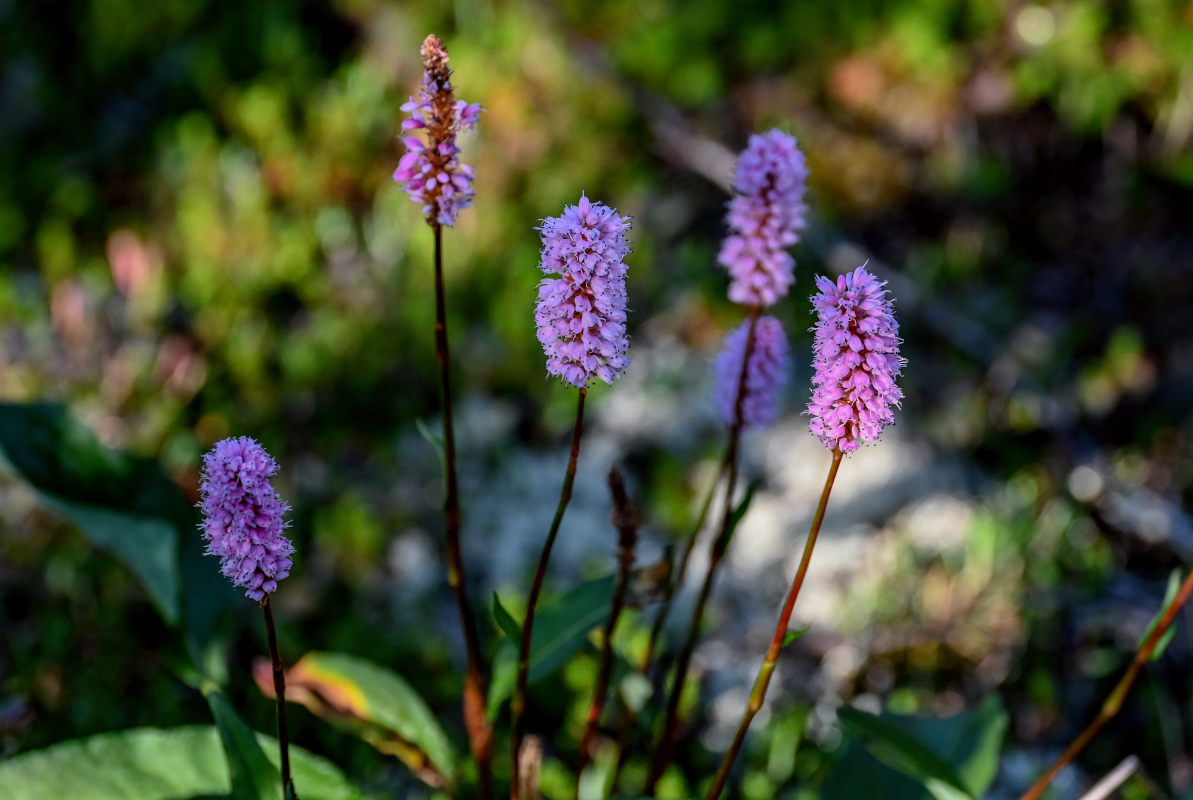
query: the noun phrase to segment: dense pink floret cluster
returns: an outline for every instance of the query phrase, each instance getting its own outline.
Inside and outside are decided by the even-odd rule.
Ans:
[[[451,71],[447,66],[448,56],[439,39],[433,35],[427,37],[421,49],[425,69],[418,99],[412,98],[400,109],[412,115],[401,124],[404,131],[426,130],[427,142],[416,136],[405,136],[403,143],[407,149],[393,175],[395,181],[400,182],[413,200],[421,205],[428,221],[446,226],[452,226],[460,211],[471,206],[475,193],[473,186],[474,172],[472,167],[460,163],[456,137],[459,131],[473,129],[481,111],[480,106],[455,99],[450,81]]]
[[[752,135],[738,162],[727,219],[730,231],[719,254],[719,262],[728,269],[731,279],[728,297],[735,302],[755,306],[770,306],[785,296],[794,281],[794,260],[785,250],[799,240],[798,232],[806,225],[804,198],[808,173],[805,159],[794,138],[776,129],[763,134]]]
[[[286,524],[284,516],[288,508],[271,485],[270,478],[278,471],[278,463],[254,440],[246,436],[221,440],[204,458],[200,488],[200,507],[204,516],[202,530],[208,542],[207,554],[219,556],[222,573],[235,585],[246,589],[246,596],[258,601],[276,590],[278,581],[288,576],[292,563],[293,546],[283,533]]]
[[[757,319],[744,378],[744,392],[741,403],[741,423],[743,427],[764,427],[773,421],[777,413],[779,393],[785,382],[788,347],[786,334],[780,322],[773,317],[763,316]],[[716,382],[714,398],[721,417],[729,425],[736,423],[738,390],[742,383],[743,361],[749,339],[751,320],[747,320],[728,335],[714,366]]]
[[[616,210],[582,196],[577,206],[566,206],[562,215],[543,219],[540,228],[542,243],[540,268],[550,276],[540,282],[535,314],[538,338],[547,357],[547,371],[578,388],[587,388],[594,376],[611,385],[631,362],[627,356],[625,262],[629,249],[625,234],[629,227],[629,217],[618,216]]]
[[[898,326],[884,285],[862,266],[835,281],[818,275],[816,281],[819,292],[811,298],[819,319],[815,327],[813,396],[807,412],[812,416],[810,429],[829,448],[849,452],[857,449],[861,441],[873,442],[879,439],[885,426],[893,422],[893,408],[899,405],[903,394],[895,382],[904,363],[899,354]]]

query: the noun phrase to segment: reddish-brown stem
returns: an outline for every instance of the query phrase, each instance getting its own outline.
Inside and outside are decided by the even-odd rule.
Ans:
[[[296,797],[290,767],[288,747],[288,728],[286,719],[284,666],[280,656],[269,594],[265,594],[260,603],[264,616],[272,668],[277,709],[277,735],[279,747],[282,789],[282,795],[286,798]]]
[[[637,516],[626,491],[622,474],[615,468],[611,468],[608,481],[613,500],[613,521],[619,532],[618,555],[619,566],[617,583],[613,594],[610,615],[605,625],[600,664],[583,736],[580,743],[577,776],[581,775],[593,756],[591,752],[606,697],[612,664],[612,643],[617,623],[623,608],[633,562],[637,536]]]
[[[522,740],[533,626],[537,604],[542,588],[552,549],[568,504],[571,498],[578,461],[583,427],[584,406],[588,389],[580,388],[570,454],[557,508],[542,550],[529,595],[526,615],[522,630],[515,688],[511,702],[511,712],[512,728],[511,743],[513,770],[511,785],[511,800],[520,800],[521,795],[519,757]]]
[[[1193,570],[1182,584],[1177,594],[1169,604],[1157,624],[1140,646],[1128,669],[1103,704],[1094,720],[1090,723],[1028,791],[1021,796],[1020,800],[1037,800],[1059,772],[1076,757],[1107,721],[1117,714],[1143,666],[1150,661],[1157,646],[1171,625],[1193,589]]]
[[[724,506],[719,532],[710,546],[709,565],[693,613],[685,642],[677,659],[674,680],[666,706],[663,729],[644,791],[648,795],[653,795],[657,784],[669,764],[679,733],[679,706],[690,663],[697,643],[706,605],[712,590],[717,570],[725,554],[729,541],[733,511],[733,497],[736,487],[738,467],[738,456],[742,427],[742,410],[746,388],[749,361],[753,349],[759,309],[753,308],[751,312],[735,403],[734,418],[726,454],[727,476]]]
[[[478,794],[481,800],[492,798],[492,730],[485,713],[485,693],[481,651],[476,618],[468,598],[460,542],[461,513],[460,509],[450,376],[450,352],[448,339],[442,259],[442,227],[431,222],[434,237],[434,262],[436,305],[435,338],[442,396],[441,413],[444,437],[445,501],[444,505],[448,564],[448,581],[454,595],[464,635],[467,662],[463,696],[463,712],[471,751],[478,768]]]
[[[667,582],[660,608],[653,622],[646,650],[638,670],[646,677],[650,677],[663,627],[672,605],[677,588],[682,586],[693,550],[703,527],[722,477],[728,468],[729,446],[709,487],[695,523],[687,540],[674,573]],[[612,780],[615,784],[627,756],[633,730],[637,722],[638,712],[626,706],[619,736],[617,758]]]
[[[761,707],[788,631],[791,616],[809,566],[811,557],[823,520],[829,499],[842,458],[841,450],[833,450],[832,461],[804,549],[800,563],[783,607],[771,642],[751,693],[747,707],[735,736],[718,769],[704,800],[717,800],[722,792],[730,770],[743,744],[750,724]]]
[[[684,581],[688,565],[700,532],[703,527],[720,482],[729,467],[731,448],[727,445],[726,450],[713,481],[709,487],[697,519],[687,540],[673,576],[668,583],[662,603],[653,623],[647,646],[639,670],[648,675],[653,663],[661,633],[672,604],[676,590]]]

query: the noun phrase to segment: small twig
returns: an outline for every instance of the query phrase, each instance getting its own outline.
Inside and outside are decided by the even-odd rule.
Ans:
[[[717,800],[722,792],[730,770],[741,748],[752,720],[761,707],[788,631],[791,616],[809,566],[812,553],[821,527],[828,502],[842,458],[841,450],[833,450],[832,461],[804,549],[800,564],[779,617],[775,632],[751,693],[747,707],[733,741],[723,759],[705,800]]]
[[[1124,783],[1133,775],[1140,766],[1140,762],[1136,756],[1132,755],[1124,759],[1109,773],[1100,780],[1089,790],[1081,796],[1080,800],[1106,800]]]
[[[464,635],[467,663],[463,696],[463,711],[472,755],[478,766],[478,789],[480,800],[489,800],[492,795],[491,754],[492,746],[492,730],[485,713],[485,694],[481,650],[476,618],[468,598],[460,542],[461,522],[450,376],[450,353],[447,329],[445,294],[442,261],[442,226],[432,222],[434,237],[434,264],[436,304],[435,338],[437,359],[439,364],[442,401],[441,412],[444,435],[445,501],[444,505],[448,564],[448,581],[454,595]]]
[[[1155,649],[1171,625],[1193,589],[1193,571],[1191,571],[1151,632],[1141,645],[1126,672],[1102,705],[1097,716],[1081,733],[1028,791],[1021,796],[1020,800],[1036,800],[1045,790],[1058,773],[1071,762],[1097,733],[1103,725],[1117,714],[1143,666],[1150,660]]]
[[[274,621],[272,613],[269,594],[265,594],[260,603],[264,616],[271,659],[277,710],[277,735],[279,746],[282,788],[282,793],[285,798],[297,797],[293,784],[290,767],[288,747],[288,728],[286,719],[284,666],[279,653]]]
[[[519,755],[522,739],[532,633],[538,599],[541,592],[552,549],[568,504],[571,498],[577,466],[583,427],[583,418],[587,388],[580,388],[569,460],[557,508],[542,550],[531,588],[525,620],[523,625],[515,688],[511,703],[512,732],[511,739],[513,770],[511,785],[511,800],[520,800],[521,796]]]
[[[738,468],[738,456],[742,427],[742,409],[748,373],[748,367],[754,344],[759,309],[752,308],[735,403],[734,418],[726,454],[727,478],[725,501],[720,528],[710,547],[709,565],[694,609],[686,640],[677,660],[674,682],[668,698],[663,729],[644,791],[648,795],[653,795],[656,785],[670,762],[679,731],[678,716],[680,700],[690,664],[699,636],[705,608],[711,592],[717,570],[727,550],[733,513],[733,497],[736,487]]]
[[[617,556],[619,564],[618,577],[612,600],[610,615],[605,627],[600,663],[593,696],[587,717],[586,727],[580,744],[577,774],[581,775],[591,759],[591,751],[604,704],[611,672],[613,648],[612,643],[618,620],[623,608],[636,548],[638,520],[636,512],[626,492],[623,475],[614,466],[608,474],[608,482],[613,501],[612,520],[619,533]]]

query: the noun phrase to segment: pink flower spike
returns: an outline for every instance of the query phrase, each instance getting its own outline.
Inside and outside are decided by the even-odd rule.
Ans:
[[[481,111],[480,106],[455,99],[450,79],[449,58],[439,39],[432,34],[425,39],[421,51],[425,68],[418,99],[411,98],[400,109],[412,116],[401,124],[402,132],[424,130],[428,141],[412,136],[404,137],[403,143],[407,150],[398,169],[394,173],[394,180],[401,183],[413,201],[421,205],[430,225],[452,226],[460,211],[471,206],[475,195],[472,183],[474,173],[471,167],[460,163],[456,138],[460,130],[473,130]],[[413,156],[414,162],[406,163]]]
[[[886,425],[894,421],[893,407],[898,407],[903,394],[895,382],[906,362],[899,353],[898,327],[885,286],[862,266],[834,281],[818,275],[816,282],[819,292],[811,298],[819,319],[815,327],[813,395],[807,411],[811,418],[810,429],[828,448],[848,452],[856,450],[861,442],[876,442]]]
[[[785,382],[788,350],[787,337],[780,322],[771,316],[762,316],[756,319],[753,339],[745,375],[745,391],[741,405],[741,423],[744,428],[760,428],[768,425],[776,418],[779,394]],[[727,336],[723,348],[714,365],[715,383],[714,399],[721,418],[729,426],[735,425],[738,391],[741,385],[743,362],[752,321],[748,319]]]
[[[221,440],[204,456],[200,488],[200,505],[204,518],[201,529],[208,542],[207,554],[219,556],[221,571],[234,585],[246,589],[246,596],[258,602],[277,589],[276,581],[287,577],[292,565],[293,546],[283,533],[287,525],[284,518],[288,508],[271,485],[270,478],[278,471],[278,463],[254,440],[246,436]]]
[[[594,376],[611,385],[631,362],[625,354],[628,348],[625,277],[627,268],[624,259],[630,252],[625,236],[630,220],[602,203],[592,203],[584,194],[576,206],[566,206],[562,215],[543,219],[540,228],[542,243],[540,269],[549,276],[540,282],[535,314],[538,338],[547,356],[547,373],[560,377],[577,388],[587,388]]]
[[[798,233],[806,224],[804,198],[808,173],[805,158],[793,137],[774,129],[766,133],[752,135],[738,162],[733,188],[735,195],[729,203],[727,221],[730,232],[723,244],[718,260],[730,272],[729,298],[735,302],[752,306],[770,306],[785,296],[794,281],[794,259],[784,250],[799,241]]]

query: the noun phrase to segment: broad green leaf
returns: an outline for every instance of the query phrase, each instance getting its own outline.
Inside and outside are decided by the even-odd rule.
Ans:
[[[927,745],[951,766],[962,782],[962,786],[972,797],[983,797],[996,776],[1002,744],[1009,722],[1007,714],[997,694],[989,694],[976,706],[952,717],[942,718],[902,715],[884,713],[883,717]]]
[[[0,761],[0,797],[33,800],[178,800],[185,798],[213,797],[227,798],[231,790],[228,768],[215,726],[187,726],[169,729],[139,728],[69,741]],[[363,800],[363,796],[333,764],[291,745],[292,772],[302,800]],[[255,741],[274,765],[277,761],[277,741],[258,733]]]
[[[495,591],[493,594],[493,613],[495,621],[498,626],[505,634],[507,638],[517,646],[521,640],[521,628],[501,602],[498,595]]]
[[[873,756],[857,741],[851,739],[843,746],[840,757],[830,772],[821,790],[821,800],[857,800],[861,798],[880,798],[884,800],[933,800],[931,793],[920,783],[885,765]]]
[[[614,578],[610,576],[583,583],[559,597],[540,606],[537,612],[532,637],[528,684],[532,684],[545,678],[565,665],[569,659],[588,642],[588,634],[607,620],[611,607]],[[491,684],[487,704],[490,716],[495,716],[496,710],[512,694],[516,676],[512,669],[507,680],[499,680],[496,665],[494,678]],[[515,666],[520,635],[513,642],[511,649]],[[498,649],[496,659],[503,659],[503,646]],[[498,603],[495,595],[495,616],[500,624],[497,609]],[[520,633],[520,627],[510,616],[510,621]]]
[[[94,544],[111,552],[140,578],[150,598],[164,619],[171,624],[177,621],[179,612],[178,531],[170,522],[156,517],[143,517],[101,507],[79,503],[40,492],[38,496],[46,508],[68,519]]]
[[[197,665],[205,667],[219,660],[211,653],[217,618],[236,598],[228,582],[222,578],[213,559],[204,556],[202,538],[196,530],[198,518],[193,505],[153,461],[114,451],[104,446],[60,404],[0,404],[0,460],[35,489],[44,506],[68,518],[91,542],[114,553],[146,587],[147,595],[169,625],[184,617],[187,644]]]
[[[490,722],[496,721],[502,703],[511,696],[516,680],[518,646],[507,639],[500,642],[493,660],[491,677],[486,707],[486,714]]]
[[[224,695],[216,689],[209,689],[205,694],[220,736],[230,775],[233,800],[283,800],[280,772],[266,757],[256,740],[254,732],[240,719]]]
[[[583,583],[538,609],[531,639],[531,651],[528,682],[534,683],[548,676],[564,666],[571,657],[587,643],[589,633],[608,619],[611,609],[614,578],[610,576]]]
[[[860,740],[870,753],[889,766],[919,781],[931,790],[929,783],[947,785],[964,793],[962,782],[950,765],[920,740],[908,735],[905,731],[884,717],[870,714],[848,707],[842,707],[838,712],[838,718],[844,728]]]
[[[843,708],[839,715],[846,730],[860,732],[859,741],[849,742],[824,785],[823,800],[842,800],[863,796],[880,796],[894,800],[950,800],[957,797],[983,797],[997,773],[999,753],[1008,722],[1006,713],[996,695],[989,695],[978,707],[949,718],[918,717],[885,712],[878,717]]]
[[[113,553],[140,579],[155,606],[170,625],[179,618],[178,530],[153,495],[164,487],[178,494],[151,462],[128,457],[104,447],[87,429],[73,420],[61,406],[38,404],[26,405],[0,404],[0,451],[14,472],[31,484],[46,507],[71,521],[92,543]]]
[[[348,728],[382,752],[393,755],[404,763],[424,782],[434,787],[451,787],[456,781],[457,757],[451,742],[432,711],[408,683],[396,673],[366,660],[348,654],[328,652],[310,652],[285,673],[286,701],[303,704],[316,716]],[[270,698],[275,697],[271,665],[263,659],[254,667],[254,676],[259,689]]]
[[[1181,580],[1179,569],[1172,571],[1169,577],[1163,602],[1139,640],[1137,649],[1141,648],[1146,640],[1150,637],[1179,591]],[[1166,632],[1162,634],[1150,657],[1150,661],[1156,661],[1161,657],[1174,636],[1175,626],[1170,626]]]

